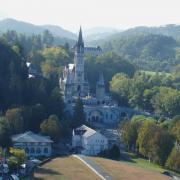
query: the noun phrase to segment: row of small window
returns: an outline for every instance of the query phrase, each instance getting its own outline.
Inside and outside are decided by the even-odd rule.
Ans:
[[[33,145],[31,146],[38,145],[48,145],[48,143],[44,143],[43,141],[43,143],[39,142],[36,142],[32,143],[22,143],[22,145]]]
[[[106,114],[106,118],[107,120],[110,116],[110,119],[113,119],[113,114],[109,114],[109,116],[107,112]],[[90,111],[88,115],[91,117],[91,113]],[[87,116],[87,113],[84,114]],[[94,117],[93,115],[92,119]]]
[[[28,155],[29,153],[32,154],[36,154],[34,153],[39,154],[44,153],[45,154],[49,153],[48,148],[42,148],[44,149],[39,148],[35,148],[31,147],[33,148],[25,148],[25,151]]]
[[[102,140],[96,139],[96,142],[99,142],[104,143],[104,140]]]

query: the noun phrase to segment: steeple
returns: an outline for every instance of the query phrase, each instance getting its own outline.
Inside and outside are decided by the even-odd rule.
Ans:
[[[84,44],[83,41],[82,34],[82,30],[80,25],[80,27],[78,39],[78,44]]]
[[[78,37],[77,46],[76,44],[78,52],[84,52],[84,44],[82,34],[82,30],[80,25],[80,28]]]

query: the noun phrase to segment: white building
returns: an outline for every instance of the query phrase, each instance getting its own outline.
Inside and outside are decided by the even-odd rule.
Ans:
[[[107,138],[98,132],[84,125],[81,126],[73,130],[72,139],[72,144],[73,148],[75,148],[78,152],[83,154],[86,155],[96,155],[102,151],[108,149],[108,142]]]
[[[41,136],[43,135],[36,134],[30,131],[29,131],[22,134],[13,135],[12,137],[13,147],[16,148],[24,149],[25,151],[28,155],[29,156],[35,157],[40,156],[44,156],[48,157],[51,156],[52,152],[52,148],[51,146],[53,142],[50,138],[51,137],[45,136]]]

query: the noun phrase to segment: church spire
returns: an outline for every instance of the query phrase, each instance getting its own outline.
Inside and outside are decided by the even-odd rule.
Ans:
[[[83,43],[82,30],[80,25],[80,27],[78,39],[78,44],[83,44]]]
[[[84,44],[82,34],[82,30],[80,25],[80,27],[79,34],[77,44],[77,48],[78,52],[84,52]]]

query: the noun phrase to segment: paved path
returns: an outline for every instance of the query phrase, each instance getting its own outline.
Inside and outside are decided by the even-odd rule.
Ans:
[[[92,160],[90,160],[87,156],[81,155],[72,155],[77,158],[83,162],[85,164],[94,172],[102,179],[105,180],[112,180],[113,178],[103,169],[97,164]]]

